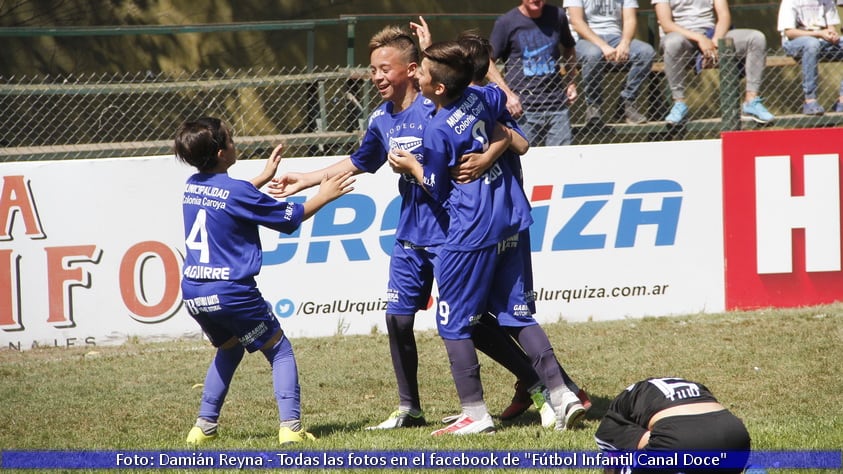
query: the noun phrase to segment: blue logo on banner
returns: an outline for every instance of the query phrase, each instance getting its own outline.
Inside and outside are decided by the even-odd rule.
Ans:
[[[294,303],[288,299],[282,299],[275,303],[274,307],[276,315],[281,318],[285,318],[289,317],[294,314],[295,307]]]

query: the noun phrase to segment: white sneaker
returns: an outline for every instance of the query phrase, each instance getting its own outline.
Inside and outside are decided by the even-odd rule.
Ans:
[[[585,414],[585,409],[575,393],[568,391],[562,395],[562,406],[564,409],[557,415],[555,427],[556,431],[563,431],[571,429],[580,421]]]
[[[549,395],[544,387],[543,388],[531,394],[532,401],[539,411],[541,418],[541,423],[543,427],[548,428],[554,427],[556,422],[556,414],[549,401]]]
[[[422,412],[416,415],[413,415],[408,412],[396,410],[384,421],[378,425],[366,427],[366,430],[390,429],[408,427],[417,427],[426,425],[426,421]]]
[[[437,436],[449,434],[460,435],[482,433],[494,433],[495,429],[492,417],[487,413],[484,417],[476,421],[463,414],[453,423],[444,428],[435,431],[430,434],[433,436]]]

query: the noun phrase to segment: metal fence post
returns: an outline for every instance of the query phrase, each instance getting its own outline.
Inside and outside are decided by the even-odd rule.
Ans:
[[[342,17],[346,21],[347,27],[347,66],[350,68],[355,66],[355,35],[356,17]]]
[[[722,38],[718,40],[718,45],[720,88],[720,97],[721,131],[738,130],[740,127],[740,120],[738,108],[740,101],[740,91],[739,62],[737,58],[733,40],[730,38]]]

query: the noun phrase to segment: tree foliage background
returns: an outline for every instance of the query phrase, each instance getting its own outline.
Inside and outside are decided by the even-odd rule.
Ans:
[[[358,65],[368,63],[366,44],[371,34],[387,24],[406,24],[418,14],[467,14],[464,20],[433,18],[431,25],[437,37],[447,38],[464,29],[474,28],[487,35],[492,27],[492,19],[479,19],[477,15],[497,15],[519,4],[518,0],[464,0],[460,1],[424,0],[401,2],[388,0],[109,0],[0,0],[0,26],[21,28],[213,24],[220,23],[320,19],[337,19],[342,15],[383,15],[355,23],[355,60]],[[295,66],[307,65],[306,33],[302,31],[287,31],[125,35],[113,36],[59,36],[37,35],[3,37],[0,52],[0,77],[42,75],[127,73],[149,71],[153,73]],[[346,64],[347,29],[344,24],[317,27],[315,38],[315,65]],[[770,47],[779,47],[775,32],[775,9],[771,8],[742,21],[756,23],[767,34]],[[642,10],[652,9],[648,0],[639,0]],[[639,25],[640,32],[647,25]]]

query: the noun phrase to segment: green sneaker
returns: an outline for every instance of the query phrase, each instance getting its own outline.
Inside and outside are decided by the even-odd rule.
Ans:
[[[554,427],[556,423],[556,415],[549,401],[549,395],[546,390],[543,388],[536,391],[530,395],[534,405],[536,406],[539,411],[541,418],[541,423],[543,427],[548,428]]]
[[[294,431],[287,427],[280,427],[279,432],[279,442],[282,446],[289,444],[315,440],[317,438],[312,434],[303,430],[298,431]]]
[[[213,431],[206,432],[202,430],[199,426],[194,426],[187,435],[187,444],[194,446],[200,446],[217,437],[217,428],[218,427],[214,426]]]

